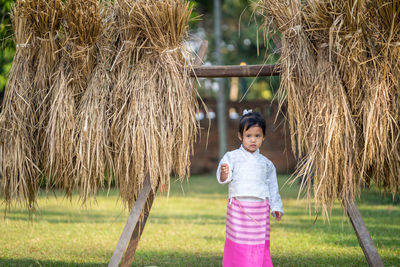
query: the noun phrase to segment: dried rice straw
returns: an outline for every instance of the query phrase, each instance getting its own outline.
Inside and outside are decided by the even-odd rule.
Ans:
[[[197,128],[195,117],[197,106],[194,93],[191,89],[191,84],[189,72],[189,52],[183,47],[183,41],[186,36],[188,20],[191,12],[188,3],[182,0],[176,1],[171,0],[161,1],[130,1],[122,0],[117,2],[119,8],[120,50],[115,66],[116,82],[112,105],[115,109],[112,124],[112,138],[116,154],[115,171],[123,200],[132,206],[143,184],[145,176],[149,172],[153,190],[169,185],[170,177],[172,170],[181,178],[189,173],[189,159]]]
[[[33,39],[34,43],[32,44],[36,50],[32,56],[35,57],[34,66],[33,65],[34,73],[33,88],[35,96],[34,100],[35,106],[35,116],[39,119],[35,128],[35,132],[32,137],[35,143],[42,149],[44,140],[46,135],[46,128],[48,124],[50,101],[50,93],[51,89],[54,85],[54,76],[60,60],[61,53],[59,52],[61,48],[61,41],[58,37],[62,19],[63,11],[61,0],[30,0],[24,2],[29,8],[27,15],[29,22],[32,26]],[[40,160],[40,169],[43,170],[44,166],[43,158],[45,158],[42,150],[38,159]]]
[[[191,55],[184,46],[191,9],[186,1],[124,0],[116,1],[116,7],[109,3],[94,0],[38,1],[18,1],[14,9],[14,26],[16,34],[17,50],[7,89],[3,111],[0,117],[0,148],[2,193],[8,203],[17,198],[30,208],[34,207],[42,173],[46,178],[47,189],[60,188],[70,197],[73,190],[79,188],[84,203],[103,186],[106,173],[111,183],[111,175],[115,176],[124,201],[132,208],[147,173],[151,178],[153,192],[169,185],[171,172],[182,178],[189,175],[190,159],[198,126],[195,116],[198,107],[190,76]]]
[[[115,56],[115,43],[116,35],[115,22],[115,16],[113,6],[109,3],[103,2],[101,8],[101,17],[105,17],[102,22],[104,30],[97,42],[98,52],[96,67],[93,71],[87,88],[79,104],[77,120],[77,132],[78,132],[76,144],[77,150],[77,168],[76,177],[78,177],[78,184],[80,191],[81,198],[84,203],[92,196],[95,196],[99,187],[104,188],[105,175],[108,176],[109,187],[111,185],[112,163],[109,123],[109,101],[112,85],[112,80],[110,71],[111,65]]]
[[[398,175],[400,169],[399,130],[399,63],[398,54],[400,1],[390,1],[305,1],[293,0],[285,1],[263,0],[260,4],[261,11],[266,15],[267,32],[280,31],[283,35],[281,65],[282,69],[280,94],[287,97],[289,123],[292,136],[292,149],[301,160],[297,172],[299,176],[305,176],[302,186],[307,188],[309,198],[314,195],[316,209],[322,208],[326,216],[336,198],[346,203],[350,199],[354,199],[371,179],[379,186],[394,194],[398,193],[400,182]]]
[[[76,123],[77,112],[77,107],[85,91],[95,65],[97,51],[95,47],[96,42],[102,31],[102,17],[97,0],[69,0],[65,2],[64,13],[65,44],[63,50],[63,55],[60,62],[59,68],[55,77],[56,82],[53,87],[51,93],[51,102],[49,122],[47,127],[44,154],[48,157],[44,160],[47,179],[47,187],[54,186],[64,189],[68,197],[72,195],[72,190],[78,185],[77,168],[77,151],[75,143],[79,136]]]
[[[35,92],[33,87],[32,89],[34,73],[33,67],[36,48],[32,36],[33,27],[30,23],[27,15],[30,11],[30,7],[28,3],[24,1],[17,1],[12,10],[12,16],[13,28],[15,33],[16,51],[12,67],[10,72],[4,99],[2,112],[0,115],[0,157],[1,193],[4,197],[9,208],[13,200],[17,200],[31,210],[36,207],[36,198],[39,187],[40,173],[38,166],[38,148],[36,143],[33,138],[37,122],[35,105],[34,101],[35,97]]]
[[[371,67],[369,71],[368,80],[370,84],[366,89],[366,95],[363,107],[364,111],[363,115],[364,127],[365,144],[363,156],[363,164],[368,168],[367,172],[372,180],[376,182],[379,186],[394,194],[399,193],[400,179],[398,174],[400,170],[400,143],[399,145],[400,133],[399,129],[400,119],[399,93],[400,85],[400,62],[399,58],[400,44],[400,0],[388,1],[375,0],[368,2],[368,6],[369,16],[371,23],[367,24],[366,28],[371,59],[369,63]]]

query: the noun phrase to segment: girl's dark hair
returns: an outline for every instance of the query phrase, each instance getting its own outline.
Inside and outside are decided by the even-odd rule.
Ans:
[[[265,136],[266,123],[264,118],[262,117],[261,113],[257,112],[250,112],[246,114],[241,116],[239,122],[239,132],[241,136],[243,136],[243,132],[254,126],[258,126],[262,128],[263,135]]]

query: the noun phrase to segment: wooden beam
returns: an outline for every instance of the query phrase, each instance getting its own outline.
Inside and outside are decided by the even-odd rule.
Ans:
[[[122,260],[121,267],[129,267],[133,261],[134,259],[135,253],[138,246],[139,241],[142,234],[148,217],[155,197],[155,192],[151,191],[147,199],[143,212],[143,219],[140,224],[138,222],[136,225],[132,235],[130,241],[123,258]]]
[[[281,38],[276,34],[274,34],[272,39],[274,44],[275,44],[276,48],[276,51],[273,52],[277,53],[281,54],[282,44]]]
[[[199,78],[204,77],[250,77],[273,76],[278,76],[280,73],[280,65],[276,64],[270,65],[251,65],[243,66],[237,65],[215,66],[204,66],[194,67],[190,76]]]
[[[358,239],[358,240],[363,251],[369,266],[374,267],[384,267],[383,263],[372,240],[359,211],[353,199],[348,202],[349,203],[344,203],[347,210],[348,215]]]
[[[132,210],[125,226],[115,249],[112,257],[107,267],[118,267],[129,241],[130,241],[133,232],[138,222],[139,217],[144,207],[151,190],[151,184],[149,175],[147,175],[142,188]]]

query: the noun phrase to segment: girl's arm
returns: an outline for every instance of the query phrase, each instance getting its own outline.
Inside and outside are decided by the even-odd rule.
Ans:
[[[218,167],[216,174],[217,179],[220,184],[224,184],[230,182],[232,179],[232,171],[233,167],[231,163],[230,162],[230,157],[228,153],[226,153],[221,160]]]
[[[277,180],[276,170],[272,163],[268,167],[269,171],[268,176],[268,185],[270,193],[269,202],[272,216],[277,218],[277,220],[280,220],[281,216],[284,214],[283,209],[282,201],[279,192],[279,188]]]

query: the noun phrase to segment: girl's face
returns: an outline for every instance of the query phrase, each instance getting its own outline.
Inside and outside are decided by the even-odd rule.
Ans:
[[[254,126],[249,128],[243,132],[243,136],[242,137],[239,131],[238,136],[242,143],[244,148],[249,152],[252,153],[256,151],[261,145],[264,139],[262,128],[258,126]]]

